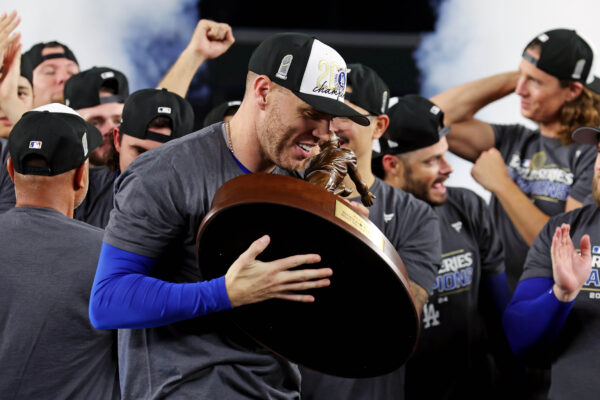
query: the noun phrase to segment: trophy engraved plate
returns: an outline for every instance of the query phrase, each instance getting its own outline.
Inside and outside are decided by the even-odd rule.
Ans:
[[[394,247],[371,221],[351,209],[343,199],[312,183],[284,175],[256,173],[237,177],[225,183],[216,193],[211,209],[199,227],[197,241],[198,262],[204,279],[212,279],[224,275],[229,267],[252,242],[265,234],[271,235],[271,243],[257,259],[269,261],[298,254],[315,253],[321,256],[321,263],[297,267],[298,269],[329,267],[333,269],[330,286],[304,292],[315,296],[315,303],[300,303],[276,299],[235,308],[228,313],[234,323],[250,337],[275,353],[297,364],[331,375],[358,378],[379,376],[399,368],[410,356],[415,346],[419,330],[419,320],[409,288],[409,282],[404,265]]]

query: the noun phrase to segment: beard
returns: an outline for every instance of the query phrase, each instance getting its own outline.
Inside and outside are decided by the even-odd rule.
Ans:
[[[273,102],[269,111],[266,116],[262,131],[258,133],[259,147],[261,156],[265,163],[273,165],[289,170],[301,170],[305,168],[308,160],[300,161],[286,159],[286,152],[285,154],[287,140],[291,135],[287,132],[290,132],[290,127],[286,126],[280,118],[280,109],[276,102]]]
[[[95,149],[90,153],[89,159],[91,164],[95,166],[107,165],[110,161],[114,159],[114,154],[116,151],[112,142],[112,135],[103,138],[101,145]]]
[[[447,199],[447,195],[445,193],[440,200],[434,200],[430,195],[431,185],[425,182],[420,181],[412,179],[412,171],[411,167],[407,164],[405,164],[404,175],[404,184],[402,189],[406,192],[409,192],[417,198],[424,201],[432,206],[439,205],[443,204]]]

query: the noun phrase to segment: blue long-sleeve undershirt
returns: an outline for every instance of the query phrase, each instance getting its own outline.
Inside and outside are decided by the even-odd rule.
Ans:
[[[527,279],[520,282],[517,287],[512,300],[507,307],[503,316],[503,324],[506,335],[512,350],[516,354],[520,354],[530,349],[550,343],[560,332],[573,305],[574,301],[568,302],[560,302],[553,293],[553,279],[540,277]]]
[[[164,325],[232,308],[226,289],[224,276],[213,280],[194,283],[171,283],[149,276],[158,260],[126,251],[103,242],[90,300],[89,315],[93,326],[100,329],[133,328],[146,328]]]
[[[484,276],[483,281],[484,286],[488,295],[491,300],[494,307],[501,315],[505,309],[510,300],[510,290],[509,290],[505,272],[495,275],[488,275]]]

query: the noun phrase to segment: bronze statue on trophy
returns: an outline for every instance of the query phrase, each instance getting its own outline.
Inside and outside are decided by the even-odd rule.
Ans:
[[[330,132],[330,139],[326,142],[320,145],[321,152],[310,159],[305,173],[305,180],[322,187],[333,194],[346,197],[352,193],[353,189],[347,187],[342,183],[347,174],[355,184],[360,195],[362,203],[368,207],[372,205],[375,197],[369,190],[368,186],[363,182],[358,171],[357,157],[352,150],[348,148],[340,147],[339,139],[334,132]]]

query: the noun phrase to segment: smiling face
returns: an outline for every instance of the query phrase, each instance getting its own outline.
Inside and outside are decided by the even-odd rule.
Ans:
[[[264,120],[257,127],[257,135],[263,159],[273,164],[288,170],[301,170],[305,168],[308,160],[316,150],[315,146],[321,141],[326,141],[329,137],[328,132],[330,116],[316,110],[296,96],[290,91],[282,87],[269,91]]]
[[[522,59],[519,67],[520,75],[515,91],[521,98],[521,115],[538,123],[549,124],[560,120],[560,111],[564,103],[573,99],[572,87],[561,87],[559,79],[543,71],[524,59]],[[528,49],[525,51],[536,59],[539,58],[539,51]]]
[[[428,147],[413,151],[405,154],[400,157],[404,166],[404,176],[402,189],[431,204],[442,204],[446,199],[447,195],[444,183],[449,177],[453,170],[452,166],[447,162],[445,156],[448,146],[445,136],[435,144]]]
[[[66,58],[54,58],[45,60],[33,70],[34,107],[38,107],[47,104],[55,102],[64,103],[64,96],[63,94],[65,81],[73,75],[79,73],[79,66],[73,61]],[[62,46],[52,47],[44,48],[41,53],[42,56],[64,53]]]

